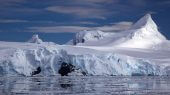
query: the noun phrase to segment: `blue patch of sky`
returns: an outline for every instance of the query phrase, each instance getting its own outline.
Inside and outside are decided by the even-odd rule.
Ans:
[[[39,36],[39,38],[46,42],[54,42],[58,44],[62,44],[66,43],[71,39],[69,38],[73,38],[74,36],[74,34],[72,33],[42,33],[38,32],[40,33],[26,32],[0,32],[0,41],[4,41],[17,42],[26,42],[33,36],[31,35],[38,34]]]
[[[21,22],[5,23],[1,23],[0,21],[0,40],[13,41],[25,41],[31,37],[31,35],[36,33],[36,30],[31,32],[27,31],[27,28],[32,27],[40,27],[61,26],[76,26],[91,27],[109,25],[112,23],[114,23],[122,21],[130,21],[134,22],[147,13],[150,12],[153,14],[152,17],[159,27],[160,31],[169,39],[170,39],[170,31],[169,33],[170,27],[170,11],[169,13],[170,8],[170,4],[169,0],[117,0],[120,3],[89,3],[92,1],[86,0],[90,2],[81,3],[81,2],[77,3],[77,0],[53,0],[49,1],[43,0],[22,0],[26,2],[23,2],[19,3],[13,6],[1,7],[0,8],[1,13],[0,14],[0,20],[4,19],[14,19],[25,20],[29,22]],[[55,12],[51,12],[44,9],[50,6],[73,6],[86,7],[90,7],[98,9],[103,9],[109,12],[105,14],[104,15],[105,19],[96,18],[82,17],[78,15],[72,14],[67,14]],[[61,44],[66,42],[73,37],[74,33],[60,33],[56,32],[58,33],[37,33],[46,41],[53,41]],[[78,22],[92,22],[97,24],[81,24]],[[11,0],[9,0],[5,1],[5,0],[0,1],[3,2],[7,2]],[[23,35],[19,38],[18,35]],[[88,14],[91,15],[95,15],[95,13],[93,14]],[[99,1],[103,1],[105,0],[101,0]],[[98,0],[93,0],[96,1]]]

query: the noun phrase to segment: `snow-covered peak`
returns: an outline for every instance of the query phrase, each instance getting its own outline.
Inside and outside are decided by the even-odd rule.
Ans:
[[[157,46],[167,40],[166,39],[159,31],[158,28],[156,24],[153,20],[150,14],[147,14],[140,19],[133,25],[132,24],[131,28],[124,31],[114,32],[103,32],[99,30],[94,30],[88,31],[86,30],[76,33],[75,38],[67,43],[68,44],[73,43],[74,45],[87,46],[103,46],[116,47],[133,48],[151,49],[157,47]]]
[[[87,30],[83,30],[85,31],[81,31],[77,33],[76,33],[75,37],[73,41],[73,44],[76,45],[78,43],[84,43],[90,41],[96,41],[103,38],[104,34],[103,32],[98,30],[93,30],[89,31]]]
[[[152,48],[161,43],[165,41],[167,39],[161,34],[162,33],[158,31],[158,28],[156,24],[153,20],[150,14],[147,14],[139,20],[131,27],[129,31],[130,31],[130,34],[125,38],[127,38],[125,42],[119,44],[122,44],[120,45],[121,47],[136,48]]]
[[[132,29],[136,29],[144,27],[150,27],[155,30],[157,30],[157,26],[155,22],[153,20],[151,16],[151,14],[147,14],[144,16],[135,23],[131,28]]]
[[[166,39],[161,33],[161,31],[160,33],[156,24],[153,20],[150,14],[146,14],[146,15],[136,22],[131,28],[132,31],[133,29],[132,38],[139,37],[142,39],[148,38],[146,39],[154,39],[156,40],[157,38],[157,42],[159,39],[159,42],[166,40]]]
[[[31,43],[35,43],[40,44],[43,42],[39,37],[37,34],[34,34],[30,40],[27,42]]]

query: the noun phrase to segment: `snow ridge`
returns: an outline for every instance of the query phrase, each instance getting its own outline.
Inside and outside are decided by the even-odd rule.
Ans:
[[[152,19],[150,14],[147,14],[139,20],[128,30],[126,30],[130,32],[130,34],[126,37],[126,41],[123,42],[118,45],[118,46],[122,47],[135,48],[142,48],[147,49],[151,48],[150,49],[163,42],[167,40],[166,39],[158,30],[158,28],[154,21]]]
[[[147,14],[144,16],[135,23],[131,28],[132,29],[138,29],[144,27],[148,27],[146,26],[153,27],[151,28],[157,30],[157,25],[156,24],[152,19],[151,14]]]
[[[102,46],[128,48],[132,48],[149,49],[156,49],[155,47],[160,44],[166,41],[166,38],[160,33],[156,24],[153,20],[150,14],[146,14],[145,16],[140,19],[133,25],[128,30],[116,32],[111,33],[105,32],[103,32],[99,30],[90,30],[88,31],[86,30],[76,33],[75,38],[67,43],[68,44],[74,43],[73,44],[73,45],[84,46]]]

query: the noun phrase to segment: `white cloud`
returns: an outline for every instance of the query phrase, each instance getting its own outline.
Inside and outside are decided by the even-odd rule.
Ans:
[[[77,19],[82,18],[90,18],[103,19],[103,20],[107,18],[107,16],[109,16],[111,14],[117,13],[117,11],[109,10],[111,9],[107,8],[106,4],[109,4],[109,6],[119,2],[119,0],[72,0],[66,1],[68,0],[63,0],[63,2],[58,4],[57,3],[53,5],[51,5],[45,8],[45,10],[50,11],[48,12],[60,13],[75,16],[73,17]]]
[[[32,27],[28,28],[28,31],[31,32],[37,32],[52,33],[61,33],[65,32],[74,33],[84,30],[100,30],[106,32],[113,32],[125,30],[129,28],[130,28],[130,27],[132,24],[132,22],[117,22],[119,23],[115,23],[112,25],[107,25],[99,27],[90,27],[74,26],[55,26],[39,27]]]
[[[124,22],[113,23],[113,25],[107,25],[100,27],[96,27],[95,29],[103,31],[108,32],[121,31],[129,29],[133,23],[132,22],[122,21]]]
[[[144,7],[146,4],[146,0],[127,0],[127,3],[128,1],[130,5],[138,7]]]
[[[105,15],[107,15],[108,11],[105,9],[90,7],[75,6],[52,6],[48,7],[45,9],[51,12],[61,13],[66,14],[75,15],[77,17],[92,18],[105,19]]]
[[[84,30],[89,30],[89,28],[88,27],[74,26],[52,26],[50,27],[32,27],[28,28],[30,32],[38,32],[51,33],[61,33],[66,32],[71,33],[78,32]]]
[[[81,21],[76,23],[81,24],[92,25],[97,25],[97,23],[89,21]]]
[[[0,23],[17,23],[28,22],[30,21],[25,20],[13,19],[0,19]]]
[[[92,5],[92,6],[100,6],[104,4],[114,4],[114,3],[118,3],[120,0],[73,0],[70,3],[74,2],[74,4],[76,3],[76,4],[80,4],[80,5],[89,5],[89,6]],[[100,4],[102,4],[100,5]]]

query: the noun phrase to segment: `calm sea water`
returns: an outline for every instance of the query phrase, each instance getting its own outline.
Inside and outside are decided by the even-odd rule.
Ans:
[[[126,76],[127,77],[121,76],[72,76],[68,76],[64,77],[58,76],[54,76],[50,77],[0,77],[0,95],[170,95],[170,77],[164,76],[163,77],[157,76],[153,77],[153,76],[149,77],[139,76],[130,77]]]

